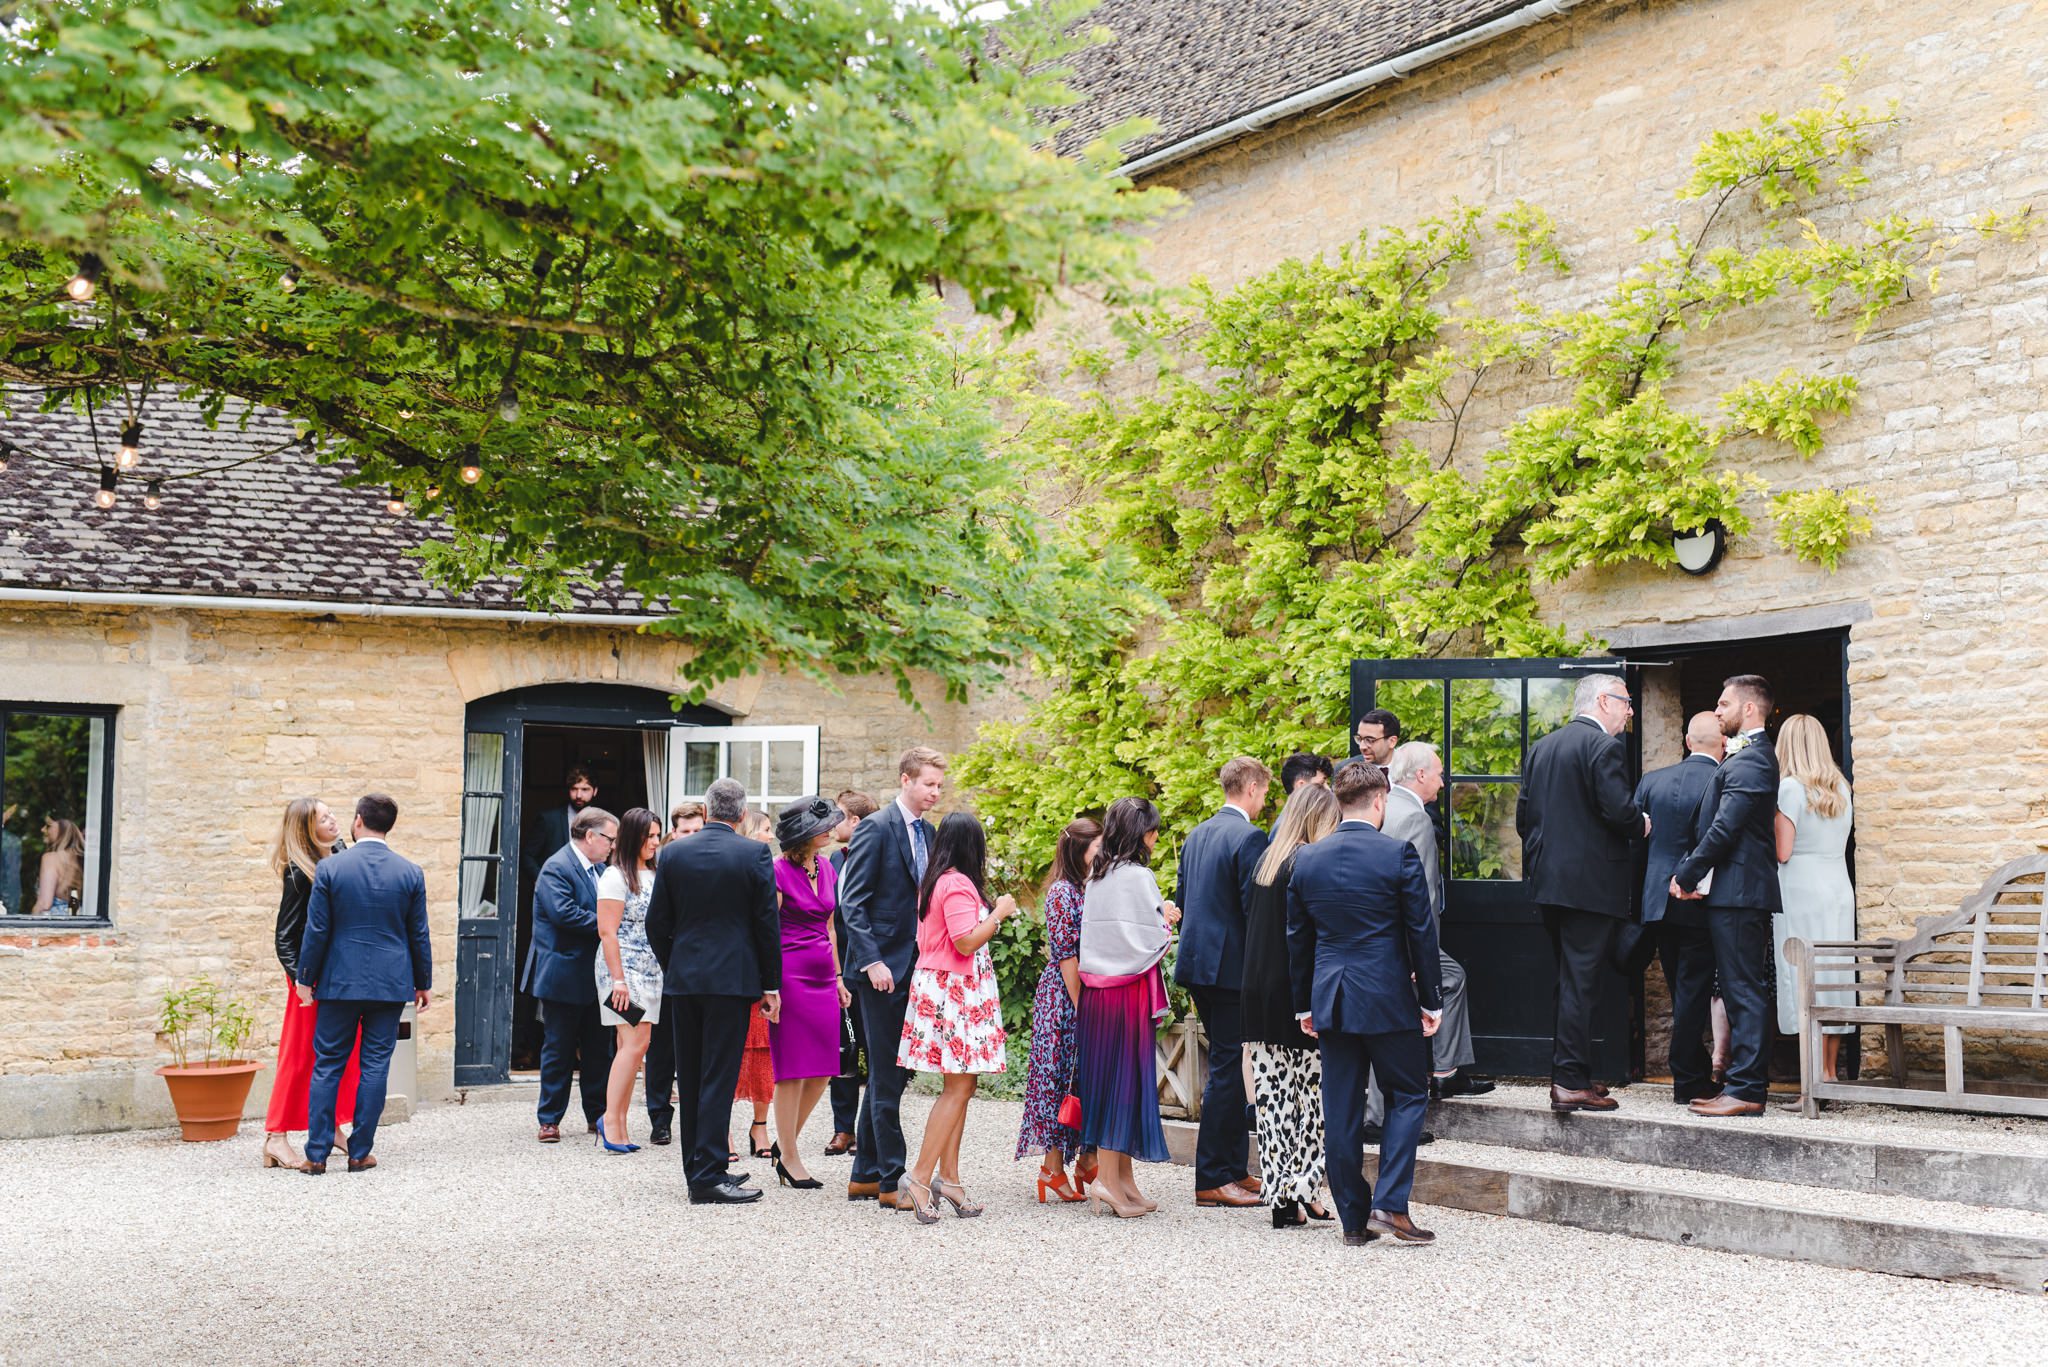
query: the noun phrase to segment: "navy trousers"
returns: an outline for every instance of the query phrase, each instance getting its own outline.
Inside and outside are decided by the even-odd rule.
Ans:
[[[1429,1044],[1418,1028],[1382,1034],[1350,1034],[1326,1030],[1320,1033],[1327,1179],[1342,1229],[1349,1233],[1364,1233],[1372,1208],[1394,1213],[1407,1212],[1413,1182],[1417,1147],[1428,1103]],[[1377,1176],[1377,1196],[1362,1174],[1367,1078],[1374,1077],[1381,1092],[1385,1115]]]
[[[1207,1039],[1208,1064],[1198,1129],[1194,1181],[1198,1192],[1219,1188],[1249,1175],[1251,1129],[1242,1072],[1243,1023],[1239,990],[1209,986],[1190,986],[1190,991]]]
[[[594,1123],[604,1115],[610,1068],[615,1047],[615,1031],[602,1023],[593,985],[592,999],[586,1003],[540,1002],[543,1032],[537,1117],[541,1124],[559,1124],[568,1108],[572,1084],[580,1063],[582,1108],[587,1122]]]
[[[863,1057],[857,1060],[854,1071],[833,1078],[828,1086],[835,1133],[858,1135],[860,1105],[865,1075],[865,1031],[858,1003],[848,1011],[857,1050]]]
[[[663,1016],[672,1037],[677,1089],[675,1141],[682,1157],[686,1180],[692,1191],[726,1182],[729,1176],[729,1127],[749,1024],[750,998],[693,994],[663,997]]]
[[[1776,1017],[1770,988],[1774,953],[1770,913],[1761,909],[1711,908],[1708,915],[1713,954],[1730,1027],[1730,1054],[1723,1093],[1745,1101],[1765,1102],[1768,1090],[1768,1047]]]
[[[1710,1017],[1714,967],[1714,953],[1709,928],[1663,921],[1656,923],[1657,950],[1672,1002],[1672,1026],[1669,1054],[1675,1100],[1685,1101],[1715,1095],[1719,1090],[1712,1081],[1710,1049],[1704,1039]]]
[[[856,1145],[851,1181],[878,1183],[881,1190],[895,1192],[907,1166],[907,1149],[900,1118],[901,1096],[910,1074],[896,1063],[908,1002],[908,979],[898,980],[893,991],[885,994],[874,989],[863,973],[855,985],[856,1005],[861,1012],[866,1040],[870,1042],[866,1094],[856,1122]]]
[[[360,1028],[360,1075],[348,1148],[349,1159],[359,1161],[371,1154],[387,1091],[389,1068],[405,1003],[318,999],[313,1043],[315,1055],[308,1100],[309,1133],[305,1153],[309,1162],[324,1165],[333,1150],[337,1125],[336,1108],[340,1083]]]

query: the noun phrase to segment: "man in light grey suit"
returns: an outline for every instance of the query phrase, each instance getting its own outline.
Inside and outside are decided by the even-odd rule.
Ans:
[[[1382,827],[1384,835],[1410,842],[1422,857],[1432,909],[1440,924],[1444,908],[1444,884],[1436,831],[1428,806],[1443,789],[1443,768],[1435,747],[1420,741],[1401,744],[1389,758],[1390,791]],[[1431,1092],[1434,1098],[1481,1094],[1494,1090],[1494,1083],[1468,1071],[1475,1060],[1472,1044],[1466,974],[1461,965],[1440,950],[1445,1010],[1440,1028],[1432,1041],[1434,1058]]]

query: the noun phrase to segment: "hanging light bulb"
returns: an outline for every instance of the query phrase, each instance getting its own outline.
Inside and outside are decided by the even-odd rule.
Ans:
[[[413,419],[415,415],[412,409],[400,409],[397,414],[401,420],[409,421]]]
[[[117,472],[111,467],[101,465],[99,487],[93,498],[95,505],[102,510],[111,509],[116,503],[116,494]]]
[[[287,267],[278,280],[278,287],[285,294],[292,294],[298,286],[299,278],[295,268]]]
[[[460,478],[465,484],[474,485],[480,480],[482,472],[477,446],[473,443],[464,448],[463,457],[464,462],[459,471]]]
[[[103,273],[103,262],[95,253],[87,252],[80,257],[76,271],[67,283],[66,292],[71,299],[81,303],[89,301],[93,298]]]
[[[437,484],[430,484],[425,491],[426,498],[431,501],[439,499],[442,491],[441,486]]]
[[[394,488],[389,491],[389,497],[386,504],[386,511],[394,516],[403,516],[407,510],[407,506],[398,489]]]
[[[120,469],[131,469],[140,461],[143,428],[140,421],[128,423],[121,433],[120,444],[117,450],[117,464]]]
[[[519,421],[521,409],[516,391],[509,374],[498,395],[496,402],[496,412],[501,421],[510,424]]]
[[[151,478],[146,485],[143,500],[145,508],[152,511],[159,509],[162,503],[161,478]]]

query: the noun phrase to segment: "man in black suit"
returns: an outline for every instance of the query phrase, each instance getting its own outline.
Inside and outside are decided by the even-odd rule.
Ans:
[[[1730,1058],[1721,1095],[1691,1102],[1695,1114],[1719,1117],[1762,1114],[1769,1089],[1767,1047],[1775,1011],[1769,988],[1774,950],[1770,916],[1782,910],[1774,832],[1780,767],[1765,727],[1774,705],[1770,685],[1759,675],[1740,675],[1727,679],[1714,711],[1731,743],[1698,811],[1693,848],[1676,866],[1668,889],[1673,898],[1703,903],[1730,1028]]]
[[[673,1053],[673,1032],[665,1027],[652,1030],[643,1069],[651,1145],[665,1146],[673,1141],[675,1067]],[[669,816],[670,823],[664,844],[688,837],[703,829],[705,822],[704,803],[690,799],[682,799],[672,804]]]
[[[729,1171],[729,1122],[748,1030],[748,1006],[758,999],[764,1018],[773,1024],[779,1019],[781,960],[778,907],[771,847],[740,835],[736,828],[746,815],[746,791],[736,780],[721,777],[706,793],[707,825],[695,835],[669,843],[660,852],[646,925],[649,943],[664,966],[663,1020],[672,1033],[678,1092],[676,1128],[691,1204],[740,1204],[760,1199],[761,1191],[744,1187]]]
[[[1691,850],[1698,810],[1711,784],[1725,746],[1720,724],[1713,712],[1694,715],[1684,737],[1688,754],[1680,763],[1644,774],[1634,796],[1652,822],[1641,901],[1644,933],[1660,960],[1672,1001],[1671,1067],[1675,1102],[1682,1104],[1716,1094],[1719,1089],[1712,1081],[1710,1054],[1703,1040],[1711,1008],[1713,951],[1702,904],[1670,897],[1668,885],[1678,861]]]
[[[535,884],[532,929],[521,988],[538,1000],[543,1034],[537,1114],[539,1143],[560,1142],[560,1123],[568,1104],[572,1081],[580,1066],[582,1107],[591,1133],[604,1113],[616,1034],[601,1021],[595,987],[594,962],[599,943],[596,888],[604,863],[613,855],[617,820],[602,809],[586,805],[571,822],[570,839],[543,864]]]
[[[865,1032],[857,1005],[844,1013],[852,1034],[854,1058],[841,1060],[851,1067],[831,1080],[828,1092],[835,1130],[824,1150],[827,1157],[851,1153],[856,1148],[861,1098],[865,1076],[860,1056],[865,1052]],[[856,789],[839,792],[836,802],[846,817],[835,837],[843,846],[829,857],[835,872],[843,879],[847,846],[860,822],[880,809],[872,796]],[[847,942],[843,916],[835,911],[835,932],[843,955]]]
[[[1620,928],[1631,915],[1633,875],[1631,841],[1649,835],[1652,823],[1633,799],[1619,735],[1634,711],[1624,680],[1600,673],[1580,680],[1575,694],[1573,719],[1530,746],[1515,823],[1523,844],[1523,876],[1531,899],[1539,905],[1553,946],[1557,972],[1551,1095],[1553,1111],[1614,1110],[1618,1105],[1591,1075],[1592,1027],[1599,974],[1608,966]]]
[[[1196,1205],[1244,1208],[1260,1205],[1260,1179],[1249,1177],[1250,1133],[1241,1061],[1243,1028],[1240,997],[1246,918],[1254,875],[1269,838],[1256,823],[1273,781],[1269,770],[1255,758],[1240,755],[1225,764],[1218,775],[1226,803],[1191,832],[1180,853],[1175,901],[1183,910],[1174,980],[1189,990],[1208,1040],[1208,1068],[1200,1115],[1195,1161]]]
[[[570,768],[565,776],[567,803],[542,809],[533,820],[523,838],[522,864],[529,879],[535,877],[544,862],[567,844],[571,837],[570,826],[576,816],[594,801],[597,789],[586,770],[580,766]]]
[[[1417,1147],[1428,1102],[1429,1044],[1443,1014],[1437,927],[1421,857],[1413,846],[1379,831],[1389,790],[1384,774],[1373,764],[1351,764],[1339,770],[1332,784],[1343,819],[1330,837],[1300,849],[1288,888],[1288,958],[1293,1004],[1304,1031],[1317,1038],[1321,1057],[1327,1176],[1346,1244],[1363,1244],[1384,1235],[1405,1243],[1432,1243],[1434,1234],[1415,1225],[1408,1212]],[[1376,1076],[1386,1114],[1374,1193],[1362,1173],[1367,1076]]]
[[[946,763],[939,751],[920,746],[908,750],[899,758],[899,792],[894,801],[857,825],[847,848],[839,888],[839,910],[847,936],[841,953],[844,978],[855,994],[866,1041],[871,1041],[866,1096],[856,1122],[856,1144],[848,1200],[877,1199],[883,1209],[897,1209],[897,1190],[906,1167],[907,1152],[900,1121],[900,1099],[908,1074],[895,1061],[907,1006],[909,982],[917,955],[918,890],[927,868],[935,830],[925,817],[943,793]]]

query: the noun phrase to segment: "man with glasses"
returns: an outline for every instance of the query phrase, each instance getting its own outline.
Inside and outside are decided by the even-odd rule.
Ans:
[[[1618,1105],[1591,1076],[1592,1032],[1598,977],[1631,910],[1634,875],[1631,842],[1648,836],[1651,821],[1634,799],[1619,738],[1634,710],[1623,679],[1610,675],[1590,675],[1576,686],[1573,720],[1531,745],[1516,813],[1516,826],[1523,842],[1523,877],[1552,941],[1557,971],[1550,1107],[1557,1111],[1613,1111]]]
[[[1364,713],[1354,728],[1354,740],[1363,759],[1386,771],[1394,750],[1401,742],[1401,722],[1394,713],[1384,708],[1375,708]]]
[[[538,1000],[543,1031],[538,1119],[540,1143],[560,1142],[560,1122],[568,1106],[572,1081],[580,1063],[582,1105],[591,1134],[606,1110],[606,1092],[614,1045],[614,1032],[601,1021],[596,992],[594,962],[599,943],[597,920],[597,882],[605,862],[611,857],[617,830],[617,819],[601,809],[586,805],[572,818],[568,842],[543,863],[535,885],[531,942],[521,987]]]

